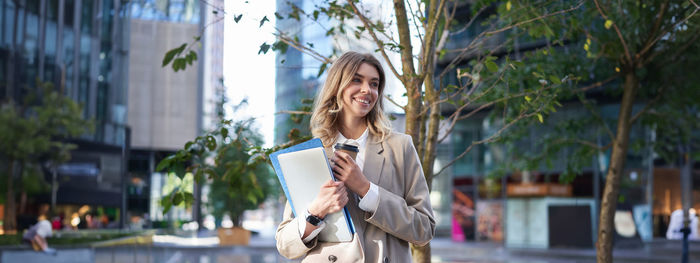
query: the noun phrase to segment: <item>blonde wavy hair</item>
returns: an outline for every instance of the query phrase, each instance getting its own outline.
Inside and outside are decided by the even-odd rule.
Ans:
[[[338,131],[339,112],[343,109],[342,100],[342,95],[344,88],[350,85],[352,79],[359,69],[363,62],[375,67],[379,75],[379,82],[377,102],[373,108],[365,118],[370,133],[383,141],[391,133],[391,125],[383,110],[383,94],[386,81],[385,75],[381,64],[375,57],[370,54],[364,54],[350,51],[345,53],[335,61],[333,63],[327,74],[327,78],[314,103],[314,108],[310,122],[310,128],[313,136],[321,139],[324,145],[328,147],[335,143]]]

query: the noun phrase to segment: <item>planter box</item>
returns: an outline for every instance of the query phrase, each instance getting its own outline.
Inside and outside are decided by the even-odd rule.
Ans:
[[[224,246],[239,245],[248,245],[250,240],[251,235],[250,231],[243,228],[237,227],[231,228],[221,228],[217,229],[218,235],[220,241],[220,245]]]
[[[507,196],[512,197],[535,197],[554,196],[558,196],[567,197],[572,196],[572,186],[553,183],[540,183],[536,184],[513,184],[507,185]]]

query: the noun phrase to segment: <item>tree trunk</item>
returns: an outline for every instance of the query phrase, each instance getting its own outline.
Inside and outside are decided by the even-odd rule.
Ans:
[[[415,263],[430,263],[431,261],[431,253],[430,242],[426,245],[421,247],[413,244],[410,244],[413,261]]]
[[[10,166],[8,174],[6,194],[6,199],[4,208],[3,229],[6,234],[13,232],[16,228],[16,218],[15,211],[16,213],[15,204],[15,199],[14,186],[13,188],[14,183],[15,165],[16,162],[10,158],[9,163]]]
[[[597,263],[609,263],[613,262],[612,253],[612,244],[614,236],[614,217],[618,198],[620,181],[624,167],[626,158],[629,139],[631,113],[638,84],[638,79],[633,67],[628,67],[628,71],[625,72],[623,88],[623,97],[620,106],[616,134],[613,142],[612,151],[609,168],[605,180],[605,186],[602,196],[599,220],[598,239],[596,244],[597,252]]]

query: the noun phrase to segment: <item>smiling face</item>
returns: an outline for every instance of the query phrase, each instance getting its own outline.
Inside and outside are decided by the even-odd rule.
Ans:
[[[369,112],[373,109],[377,102],[380,84],[380,77],[376,68],[370,64],[366,63],[362,63],[357,72],[352,78],[349,85],[343,89],[342,96],[343,109],[342,114],[344,118],[357,118],[362,119],[366,117]]]

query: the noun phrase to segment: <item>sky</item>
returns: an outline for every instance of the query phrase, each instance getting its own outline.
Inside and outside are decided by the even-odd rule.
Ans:
[[[256,126],[264,137],[264,147],[272,147],[274,139],[275,93],[275,52],[271,50],[266,54],[257,54],[262,43],[272,44],[275,40],[274,33],[276,1],[270,0],[260,1],[248,0],[226,0],[225,5],[226,12],[224,30],[224,78],[230,105],[236,105],[243,99],[247,97],[249,103],[248,107],[233,114],[229,107],[226,118],[241,119],[253,116],[256,120]],[[406,98],[402,95],[405,91],[398,80],[384,64],[387,81],[386,93],[391,95],[399,104],[406,104]],[[384,0],[369,0],[362,5],[370,9],[385,20],[392,20],[393,4]],[[399,108],[385,100],[385,112],[401,112]],[[399,71],[401,66],[399,54],[390,53],[393,63]],[[366,50],[356,50],[363,52],[372,52],[374,46],[370,44]],[[266,16],[269,20],[260,28],[260,21]],[[239,22],[235,23],[234,18],[241,14],[243,15]],[[383,62],[381,55],[374,55]],[[313,68],[314,74],[319,69]],[[368,38],[366,44],[372,43]]]
[[[261,44],[265,42],[271,44],[275,39],[273,34],[275,19],[274,15],[275,9],[275,1],[254,1],[228,0],[225,3],[226,12],[224,30],[224,60],[223,64],[224,80],[230,105],[235,105],[247,97],[249,103],[247,107],[241,110],[234,115],[231,109],[227,109],[227,118],[240,119],[251,117],[256,119],[255,125],[264,137],[265,142],[264,147],[271,147],[273,142],[275,103],[275,57],[274,52],[270,50],[267,54],[258,54]],[[270,21],[259,27],[260,21],[266,15]],[[234,16],[243,15],[238,24],[234,20]]]

